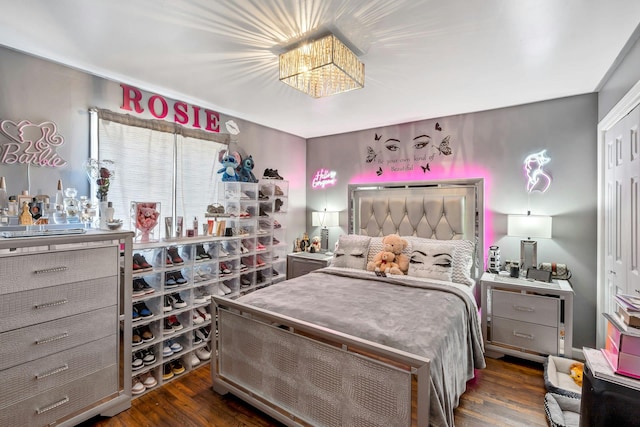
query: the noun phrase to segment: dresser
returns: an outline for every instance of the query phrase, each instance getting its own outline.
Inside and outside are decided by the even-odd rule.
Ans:
[[[0,238],[0,364],[0,426],[75,425],[98,414],[111,416],[131,406],[130,363],[124,363],[124,339],[130,339],[131,307],[121,303],[131,291],[120,283],[130,283],[132,273],[120,266],[131,264],[132,232],[106,232],[90,230],[82,234],[16,238]]]
[[[481,279],[482,311],[482,326],[486,355],[490,357],[501,357],[507,354],[543,363],[548,355],[572,357],[573,313],[573,289],[567,280],[555,280],[550,283],[540,282],[488,273],[484,273]]]

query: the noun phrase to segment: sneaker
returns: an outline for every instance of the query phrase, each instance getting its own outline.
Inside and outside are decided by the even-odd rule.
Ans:
[[[196,344],[196,340],[195,338],[197,338],[198,343],[206,341],[208,338],[208,333],[205,329],[201,328],[198,329],[194,331],[194,336],[195,336],[194,340],[194,344]]]
[[[163,367],[163,380],[167,380],[172,378],[174,375],[171,364],[171,362],[167,363],[165,363]]]
[[[275,179],[283,180],[284,178],[281,176],[279,174],[277,169],[273,169],[275,170],[272,170],[272,174]]]
[[[194,295],[193,302],[197,304],[201,304],[205,303],[211,299],[210,295],[207,293],[206,289],[202,288],[203,289],[197,289],[194,293]]]
[[[183,329],[183,325],[180,323],[175,315],[172,315],[167,318],[171,327],[174,330],[172,331],[177,331]]]
[[[262,274],[262,271],[258,271],[257,273],[256,271],[256,283],[262,283],[264,280],[264,278]]]
[[[153,317],[153,313],[149,310],[144,302],[141,302],[134,304],[134,308],[136,308],[140,318],[147,319]]]
[[[244,244],[241,244],[240,250],[241,248],[241,253],[246,254],[244,253],[248,253],[250,252],[249,249],[244,246]]]
[[[168,342],[168,341],[164,343],[163,348],[163,357],[170,357],[172,354],[173,356],[173,351],[170,346]]]
[[[231,274],[231,271],[225,263],[220,263],[219,268],[220,266],[220,273],[223,274],[228,275],[226,274]]]
[[[141,283],[139,279],[134,279],[133,281],[133,285],[132,296],[135,297],[139,297],[145,295],[145,292],[143,284]]]
[[[165,318],[164,321],[163,329],[163,333],[166,334],[173,333],[174,331],[173,327],[169,319],[170,318]]]
[[[173,310],[172,302],[169,296],[167,295],[164,296],[163,312],[169,312]]]
[[[220,247],[218,249],[218,257],[225,257],[229,256],[229,253],[225,251]]]
[[[247,287],[251,285],[251,281],[247,278],[245,277],[241,277],[241,286],[243,287]]]
[[[280,242],[277,238],[273,237],[272,240],[272,245],[276,245],[280,244]]]
[[[132,370],[136,370],[140,369],[144,367],[143,358],[142,354],[139,352],[137,352],[133,354],[132,359]]]
[[[219,287],[224,293],[224,294],[228,294],[231,293],[231,289],[223,283],[221,283],[220,282]]]
[[[265,263],[262,259],[261,257],[257,256],[256,259],[256,265],[260,267],[260,266],[264,266],[265,264]]]
[[[171,340],[168,340],[167,343],[172,351],[173,353],[177,353],[183,350],[183,346],[179,343],[175,341]]]
[[[269,216],[266,212],[262,206],[260,206],[259,211],[259,216],[262,217],[269,217]]]
[[[188,280],[185,278],[183,276],[181,272],[182,271],[177,271],[173,273],[173,277],[178,285],[182,285],[188,283]]]
[[[211,315],[204,307],[200,307],[195,309],[196,313],[206,321],[209,320],[211,320]]]
[[[137,376],[133,378],[132,383],[131,392],[133,395],[137,395],[142,393],[146,390],[145,386]]]
[[[156,359],[155,354],[154,356],[153,348],[148,348],[142,351],[143,360],[143,364],[146,365],[150,365],[154,363],[155,363]]]
[[[274,220],[273,223],[273,227],[274,229],[281,228],[281,224],[276,220]]]
[[[178,285],[175,278],[174,279],[174,274],[173,272],[169,272],[165,274],[165,286],[166,288],[170,288],[178,286]]]
[[[201,360],[209,360],[211,356],[211,350],[210,350],[208,345],[205,346],[200,348],[198,348],[195,352],[196,356]]]
[[[274,195],[279,196],[284,196],[284,193],[281,188],[277,185],[276,185],[274,189]],[[280,205],[281,206],[283,202],[281,199],[277,198],[275,202],[276,206],[278,206],[278,202]]]
[[[197,244],[196,251],[197,255],[200,256],[201,259],[211,259],[211,255],[206,251],[203,244],[199,244],[198,246]]]
[[[170,257],[173,264],[174,265],[182,265],[185,261],[179,256],[177,247],[173,246],[168,248],[167,252],[169,257]]]
[[[190,358],[191,366],[197,366],[201,362],[199,358],[194,354],[196,353],[191,353]]]
[[[202,338],[199,335],[198,337],[197,331],[194,331],[193,338],[193,345],[197,345],[203,342]]]
[[[138,329],[136,328],[134,328],[132,332],[132,346],[136,346],[142,344],[143,342],[141,335]]]
[[[186,371],[185,367],[182,364],[181,360],[177,360],[171,362],[172,366],[172,372],[176,375],[178,375]]]
[[[174,294],[169,295],[170,299],[174,308],[183,308],[187,306],[187,304],[180,296],[180,294],[176,293]]]
[[[140,379],[145,387],[148,389],[153,387],[157,385],[157,381],[156,379],[151,372],[147,372],[145,373],[140,375]]]
[[[272,271],[273,276],[278,276],[279,274],[279,272],[275,270]]]
[[[147,283],[144,279],[144,278],[141,277],[137,279],[140,283],[145,293],[146,294],[150,294],[155,292],[155,289]]]
[[[241,272],[249,270],[248,269],[247,265],[243,264],[245,263],[240,263],[239,268]]]
[[[138,253],[137,253],[133,255],[134,271],[151,271],[154,267],[146,261],[145,257]],[[136,269],[135,267],[137,264],[138,268]]]
[[[262,251],[266,250],[266,246],[261,243],[259,243],[257,244],[255,249],[258,251]]]
[[[139,328],[139,331],[142,341],[146,343],[146,342],[150,342],[154,340],[155,338],[153,334],[148,325],[142,326],[144,327]]]
[[[216,287],[215,291],[218,296],[222,296],[226,295],[224,291],[218,286],[219,287]]]
[[[197,325],[200,324],[204,323],[204,318],[197,313],[193,313],[192,316],[193,323]]]
[[[259,190],[259,194],[258,199],[261,200],[267,200],[270,198],[264,194],[261,190]]]

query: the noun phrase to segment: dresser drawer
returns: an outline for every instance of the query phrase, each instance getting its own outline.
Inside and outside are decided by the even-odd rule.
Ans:
[[[118,335],[114,334],[108,337],[68,350],[58,353],[2,371],[2,382],[0,382],[0,411],[25,399],[29,396],[37,395],[48,390],[68,383],[117,364],[117,351]]]
[[[0,294],[0,332],[11,330],[85,312],[93,311],[100,308],[117,304],[118,292],[118,277],[114,276],[74,283],[14,293]]]
[[[12,256],[0,257],[0,294],[11,293],[67,283],[80,282],[91,279],[113,276],[117,276],[119,272],[118,264],[119,256],[117,246],[56,252],[27,254]]]
[[[492,290],[492,312],[495,316],[556,327],[558,323],[560,310],[559,309],[560,300],[556,298],[502,291],[496,290]]]
[[[116,305],[91,312],[75,315],[44,323],[6,332],[0,334],[0,370],[31,361],[99,339],[112,335],[118,331],[118,313]]]
[[[519,348],[523,348],[545,354],[558,354],[558,328],[547,326],[497,317],[493,317],[491,324],[491,342],[504,344]]]
[[[117,393],[118,389],[118,368],[114,365],[65,385],[49,390],[6,408],[0,411],[0,426],[45,426],[71,414],[79,411],[94,403]]]

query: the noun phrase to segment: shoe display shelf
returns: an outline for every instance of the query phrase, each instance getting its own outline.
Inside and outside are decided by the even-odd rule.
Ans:
[[[270,250],[267,256],[267,260],[271,265],[271,269],[270,273],[272,283],[276,283],[286,278],[286,256],[289,248],[286,239],[286,217],[288,209],[288,199],[289,181],[280,179],[262,179],[259,183],[259,211],[261,215],[259,218],[259,227],[258,240],[264,244],[270,246]]]
[[[210,296],[214,294],[221,295],[238,295],[240,291],[242,245],[240,236],[213,237],[202,236],[167,241],[133,245],[132,300],[132,314],[131,365],[133,397],[138,397],[147,391],[170,381],[183,373],[205,364],[200,356],[206,361],[210,355],[210,342],[209,335],[211,324]]]

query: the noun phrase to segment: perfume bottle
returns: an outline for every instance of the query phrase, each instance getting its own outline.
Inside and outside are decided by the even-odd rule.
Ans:
[[[79,215],[80,211],[79,202],[77,198],[76,200],[77,190],[74,188],[68,188],[65,190],[64,207],[65,212],[66,210],[67,220],[68,223],[79,223],[80,221]]]
[[[64,204],[63,188],[61,179],[58,179],[57,185],[57,189],[55,199],[55,205],[58,206],[62,207]]]
[[[5,209],[9,208],[8,202],[9,202],[6,189],[6,183],[4,175],[3,177],[0,177],[0,212],[1,212]]]

